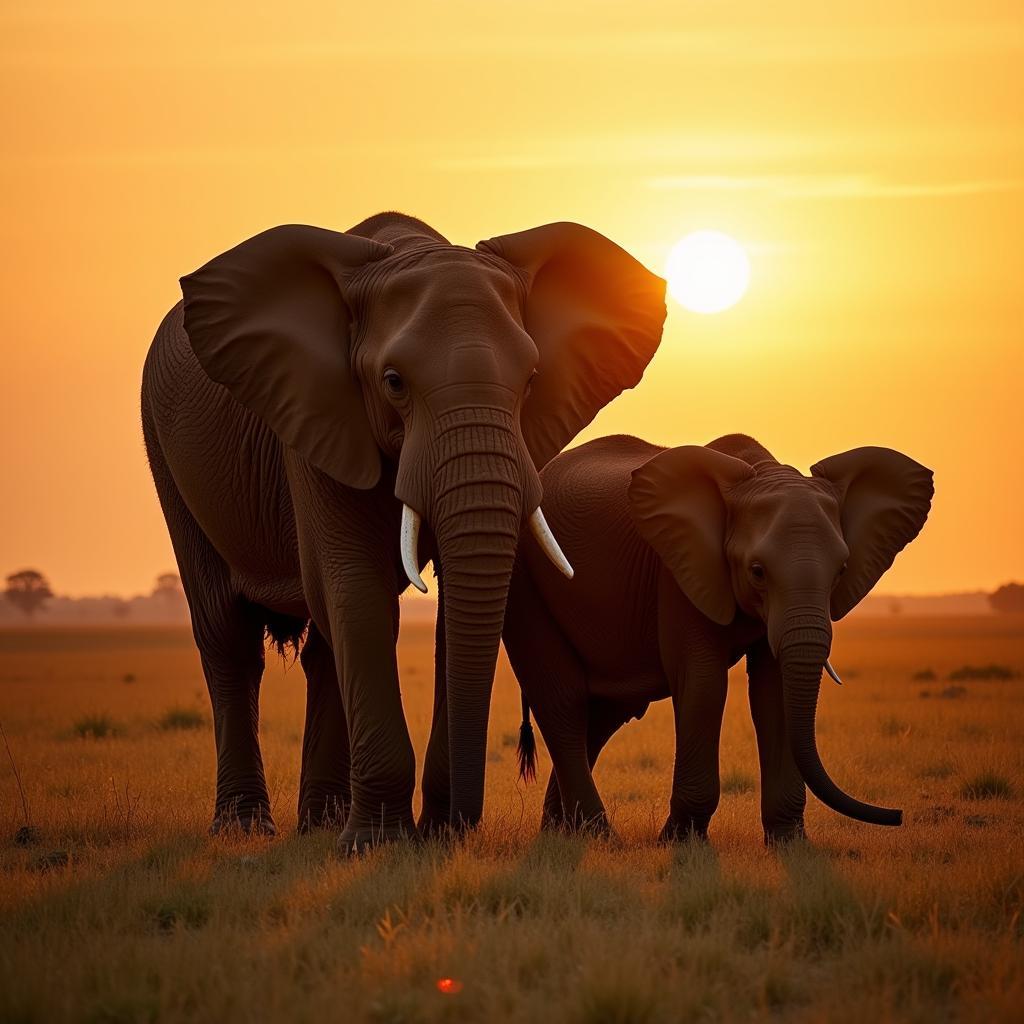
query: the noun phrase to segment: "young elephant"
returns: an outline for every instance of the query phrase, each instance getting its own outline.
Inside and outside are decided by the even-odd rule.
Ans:
[[[761,812],[766,842],[802,833],[806,786],[829,807],[860,821],[897,826],[901,811],[868,805],[847,795],[831,780],[817,753],[815,715],[822,668],[830,670],[831,621],[844,617],[866,594],[925,523],[933,493],[932,472],[898,452],[878,447],[858,448],[816,463],[809,477],[777,461],[749,436],[729,435],[707,445],[665,449],[625,435],[599,439],[556,457],[542,473],[547,517],[576,573],[571,581],[554,571],[536,543],[524,538],[510,593],[503,639],[524,694],[524,738],[532,707],[555,764],[544,806],[544,826],[585,824],[607,831],[607,818],[590,772],[603,745],[623,723],[644,713],[651,700],[672,696],[676,726],[676,756],[669,817],[661,833],[664,841],[704,835],[720,799],[719,742],[729,668],[745,655],[762,778]]]

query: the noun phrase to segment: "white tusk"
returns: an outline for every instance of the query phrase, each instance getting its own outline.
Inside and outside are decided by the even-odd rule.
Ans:
[[[532,514],[530,518],[530,527],[541,548],[550,560],[568,579],[573,579],[574,571],[552,533],[543,515],[542,511],[539,506]]]
[[[827,673],[836,684],[843,685],[841,678],[838,675],[828,659],[826,659],[824,667]]]
[[[421,520],[419,514],[407,505],[403,504],[401,527],[401,556],[404,569],[409,580],[422,593],[427,593],[427,587],[421,577],[418,567],[418,539]]]

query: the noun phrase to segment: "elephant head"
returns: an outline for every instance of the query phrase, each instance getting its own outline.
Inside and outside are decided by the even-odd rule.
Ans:
[[[688,599],[707,617],[722,626],[731,623],[738,610],[764,621],[769,647],[781,666],[787,729],[794,759],[809,789],[830,808],[865,822],[893,825],[901,822],[901,811],[868,805],[847,795],[831,780],[817,753],[815,718],[822,669],[828,665],[832,636],[831,621],[844,617],[868,592],[925,523],[933,493],[932,472],[897,451],[875,447],[858,448],[814,464],[809,477],[779,463],[751,439],[733,436],[704,447],[688,446],[665,450],[634,472],[629,491],[631,510],[639,531],[659,555]]]
[[[351,489],[372,489],[386,476],[403,507],[400,551],[407,576],[421,590],[417,544],[421,521],[427,521],[436,541],[444,596],[453,825],[472,825],[481,818],[489,699],[519,529],[529,521],[549,555],[567,574],[572,572],[543,521],[538,470],[623,389],[635,386],[659,344],[664,316],[664,283],[611,241],[580,224],[554,224],[481,242],[474,250],[452,245],[420,221],[394,214],[378,216],[345,233],[295,225],[278,227],[251,238],[182,279],[185,329],[204,370],[314,466]]]

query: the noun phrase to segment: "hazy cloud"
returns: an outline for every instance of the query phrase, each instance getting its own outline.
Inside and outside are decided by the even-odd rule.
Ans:
[[[627,167],[687,162],[704,164],[743,161],[804,159],[830,153],[835,148],[832,140],[801,133],[776,132],[769,135],[741,134],[664,136],[660,135],[629,135],[602,137],[576,137],[534,141],[527,149],[509,140],[506,145],[496,140],[486,153],[457,153],[439,158],[433,162],[438,169],[453,171],[487,171],[530,170],[569,167],[622,166]],[[649,180],[686,180],[666,178]],[[724,180],[708,177],[707,181]]]
[[[268,42],[263,21],[240,25],[232,10],[204,10],[208,31],[197,33],[187,49],[162,46],[166,14],[126,5],[97,16],[87,10],[37,11],[34,5],[13,5],[1,12],[0,66],[37,67],[160,66],[273,66],[401,59],[430,63],[438,58],[521,60],[525,57],[561,62],[598,56],[626,60],[685,60],[692,65],[827,64],[994,56],[1011,57],[1024,53],[1024,29],[1016,19],[971,18],[968,13],[950,22],[893,19],[881,24],[860,23],[855,15],[844,18],[831,11],[828,24],[808,24],[805,11],[799,4],[787,16],[773,7],[759,17],[716,16],[712,9],[699,19],[688,5],[674,14],[669,7],[659,28],[605,27],[614,15],[595,13],[593,0],[560,9],[535,2],[539,25],[528,17],[512,18],[496,4],[489,12],[473,2],[472,13],[455,9],[439,14],[434,5],[410,4],[383,24],[377,9],[359,13],[346,5],[328,5],[307,18],[296,13],[295,26],[317,25],[317,38],[301,27],[282,27]],[[26,45],[24,34],[59,28],[60,42]],[[195,15],[184,9],[172,21],[173,29]],[[75,45],[85,32],[89,45]]]
[[[681,176],[659,176],[646,179],[648,186],[656,190],[754,192],[769,193],[781,199],[854,199],[939,197],[1015,191],[1024,189],[1024,179],[984,179],[932,182],[892,182],[866,175],[748,176],[713,176],[685,175]]]

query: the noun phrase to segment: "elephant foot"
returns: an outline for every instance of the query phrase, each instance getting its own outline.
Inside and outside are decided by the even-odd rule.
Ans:
[[[545,803],[540,822],[540,832],[545,833],[563,833],[601,838],[617,838],[603,807],[588,816],[578,807],[574,815],[567,815],[560,804],[554,808]]]
[[[568,826],[564,815],[560,812],[557,814],[552,814],[545,811],[542,815],[540,823],[540,831],[543,833],[562,832],[567,830]]]
[[[794,842],[805,841],[807,837],[803,819],[795,822],[765,826],[763,835],[765,847],[770,848],[784,846]]]
[[[417,830],[420,836],[425,839],[445,840],[452,837],[453,831],[450,822],[450,814],[447,802],[431,800],[424,795],[423,805],[417,825]]]
[[[613,839],[618,838],[603,810],[601,813],[584,821],[575,831],[579,834],[596,838]]]
[[[659,844],[671,844],[693,842],[706,842],[708,838],[708,827],[710,820],[710,816],[678,816],[670,814],[658,837]]]
[[[273,837],[277,835],[277,829],[268,806],[261,805],[247,807],[231,804],[217,810],[209,830],[210,836],[228,835],[235,832],[240,832],[246,835],[255,836]]]
[[[420,817],[416,827],[418,835],[425,840],[441,842],[447,842],[453,840],[456,836],[456,830],[453,829],[447,816],[442,817],[423,813]]]
[[[540,824],[540,832],[551,832],[564,831],[567,827],[567,820],[558,789],[550,785],[548,791],[545,795]]]
[[[603,809],[589,816],[584,816],[581,811],[572,817],[566,816],[558,823],[552,826],[574,835],[595,838],[615,838],[615,833]]]
[[[321,830],[339,830],[344,827],[348,812],[349,802],[343,795],[330,795],[325,797],[305,798],[299,802],[297,832],[302,835]]]
[[[345,857],[363,855],[375,847],[397,843],[407,843],[419,840],[410,805],[406,805],[400,810],[393,810],[380,806],[375,814],[357,806],[352,808],[338,840],[338,853]]]
[[[419,841],[419,836],[411,821],[408,826],[378,826],[352,827],[347,825],[338,839],[337,849],[340,856],[345,857],[363,856],[375,848],[396,843],[413,843]]]

